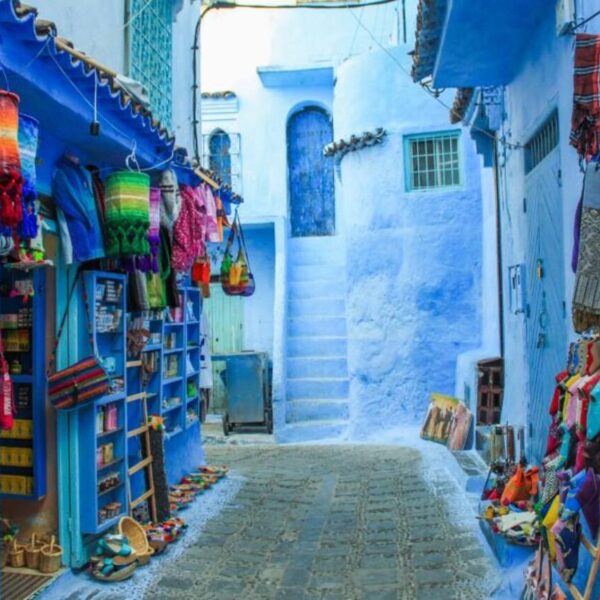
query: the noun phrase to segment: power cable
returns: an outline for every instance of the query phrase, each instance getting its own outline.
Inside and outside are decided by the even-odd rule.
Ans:
[[[380,43],[371,31],[361,22],[358,19],[350,7],[349,11],[363,30],[367,33],[380,49],[384,51],[389,57],[400,69],[404,73],[414,82],[411,74],[389,49]],[[445,108],[453,115],[458,118],[461,123],[465,126],[470,126],[464,119],[462,115],[449,106],[439,98],[437,94],[422,82],[416,82],[428,95]],[[522,149],[523,145],[519,143],[512,143],[508,142],[504,139],[498,139],[495,135],[484,129],[471,125],[471,129],[480,133],[510,149]]]

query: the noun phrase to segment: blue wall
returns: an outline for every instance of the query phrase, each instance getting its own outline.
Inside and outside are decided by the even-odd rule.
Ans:
[[[412,83],[384,52],[374,52],[349,61],[339,69],[334,102],[335,139],[381,126],[390,132],[384,145],[346,155],[341,164],[342,201],[347,249],[349,362],[351,373],[351,409],[355,435],[362,437],[386,428],[419,423],[423,418],[431,392],[454,393],[456,361],[459,354],[479,347],[481,342],[482,228],[482,205],[479,174],[480,163],[468,133],[461,134],[462,186],[456,191],[405,192],[403,135],[428,131],[449,130],[447,112]],[[397,51],[398,60],[405,60],[403,54]]]

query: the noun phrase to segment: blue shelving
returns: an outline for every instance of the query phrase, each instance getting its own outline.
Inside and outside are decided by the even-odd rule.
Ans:
[[[46,380],[45,376],[46,362],[45,350],[46,346],[45,292],[46,276],[44,267],[25,272],[10,270],[0,266],[0,283],[8,290],[17,290],[30,287],[34,292],[26,297],[19,293],[3,295],[0,300],[0,312],[4,319],[16,318],[16,322],[2,330],[5,346],[5,357],[14,370],[20,367],[21,373],[11,375],[15,387],[16,418],[19,422],[19,430],[4,431],[0,437],[0,446],[7,448],[17,448],[31,456],[23,465],[0,464],[0,499],[41,500],[46,494]]]
[[[90,307],[91,332],[95,351],[111,378],[111,392],[93,403],[85,405],[78,410],[81,460],[80,480],[81,516],[81,532],[88,534],[99,534],[113,527],[121,516],[127,514],[128,509],[126,492],[127,404],[126,371],[127,373],[125,327],[126,307],[126,281],[123,275],[94,271],[84,272],[84,284]],[[88,336],[85,335],[86,352],[91,353]]]

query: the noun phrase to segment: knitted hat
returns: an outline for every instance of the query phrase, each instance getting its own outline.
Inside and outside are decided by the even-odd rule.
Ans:
[[[106,249],[107,257],[141,256],[149,254],[148,231],[150,223],[149,213],[150,179],[148,175],[140,172],[120,171],[109,176],[106,182],[105,197]]]

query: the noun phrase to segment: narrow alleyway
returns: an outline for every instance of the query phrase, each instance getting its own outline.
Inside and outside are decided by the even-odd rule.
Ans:
[[[459,492],[449,475],[445,481],[426,481],[424,461],[419,450],[392,446],[207,446],[208,462],[227,464],[246,479],[232,504],[207,525],[198,541],[180,559],[163,565],[163,575],[145,596],[150,600],[201,598],[205,600],[300,599],[396,599],[415,600],[488,599],[497,577],[474,532],[472,515],[466,521],[464,505],[459,507],[464,524],[456,524],[447,506]]]

